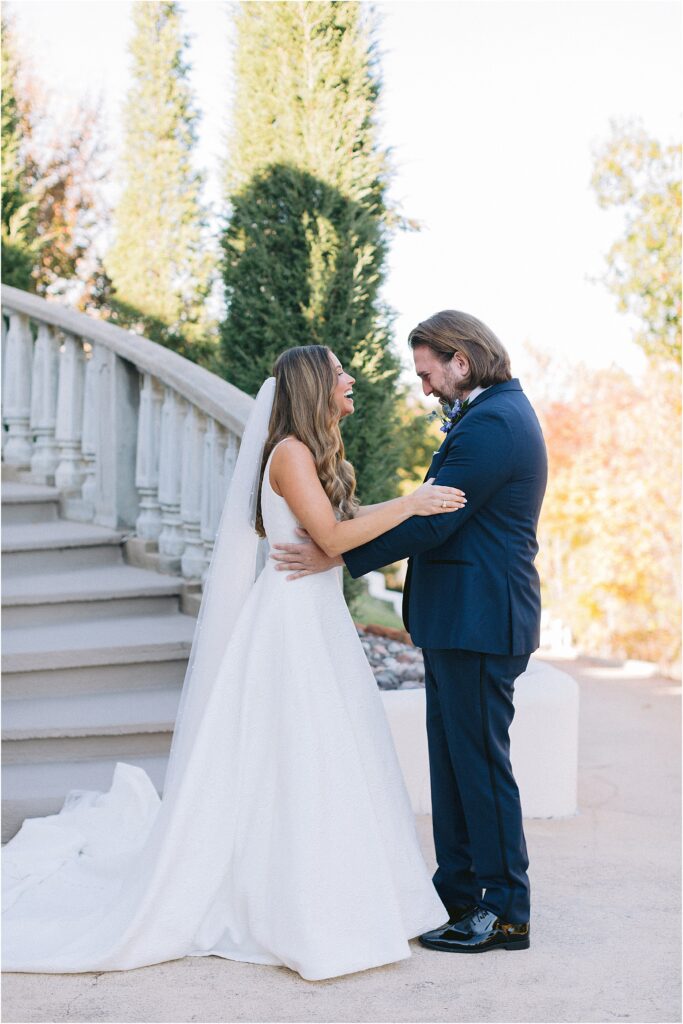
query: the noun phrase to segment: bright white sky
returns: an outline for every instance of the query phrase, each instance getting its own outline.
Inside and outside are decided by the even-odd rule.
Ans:
[[[488,322],[510,350],[514,370],[524,366],[523,342],[601,367],[614,361],[637,374],[644,361],[630,338],[630,326],[603,285],[589,281],[602,273],[604,255],[622,227],[619,213],[600,211],[590,186],[591,148],[608,135],[610,118],[638,117],[644,128],[664,141],[680,140],[681,92],[681,9],[670,0],[395,0],[379,4],[384,91],[381,111],[384,143],[392,147],[396,172],[391,191],[406,216],[420,220],[422,231],[400,234],[393,243],[384,298],[397,311],[396,336],[402,353],[409,328],[439,309],[457,307]],[[103,96],[113,151],[118,141],[118,114],[126,91],[131,4],[126,0],[16,0],[7,6],[16,13],[22,47],[35,59],[36,72],[65,100],[83,93]],[[199,159],[210,175],[208,197],[215,203],[219,196],[219,162],[225,151],[223,139],[229,111],[230,56],[227,5],[219,0],[187,0],[183,5],[192,42],[193,83],[202,117]]]

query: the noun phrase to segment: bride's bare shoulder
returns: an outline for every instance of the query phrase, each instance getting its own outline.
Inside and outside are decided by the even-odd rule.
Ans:
[[[313,454],[308,446],[297,438],[293,436],[289,436],[282,439],[275,445],[273,457],[273,463],[277,460],[282,464],[301,459],[313,459]]]
[[[317,476],[313,454],[307,445],[295,437],[288,437],[281,440],[274,450],[271,466],[271,482],[286,486],[288,482],[298,481],[313,474]]]

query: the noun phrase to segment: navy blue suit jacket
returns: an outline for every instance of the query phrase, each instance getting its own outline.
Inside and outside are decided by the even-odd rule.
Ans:
[[[536,530],[547,479],[547,456],[540,424],[517,379],[493,385],[475,398],[460,421],[449,432],[432,461],[427,477],[436,477],[436,483],[462,488],[469,503],[459,511],[431,516],[414,516],[377,538],[342,555],[353,578],[410,556],[404,593],[404,621],[416,646],[427,648],[462,649],[494,654],[529,654],[538,648],[540,637],[540,581],[533,562],[538,550]]]

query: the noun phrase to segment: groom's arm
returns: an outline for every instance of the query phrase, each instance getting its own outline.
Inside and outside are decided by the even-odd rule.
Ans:
[[[467,506],[449,514],[419,517],[414,516],[375,539],[346,552],[342,556],[352,577],[356,578],[388,564],[439,546],[464,525],[467,521],[510,477],[510,458],[513,448],[511,432],[504,416],[487,414],[482,410],[479,416],[468,423],[466,416],[458,426],[445,459],[437,473],[435,484],[458,487],[466,493]]]

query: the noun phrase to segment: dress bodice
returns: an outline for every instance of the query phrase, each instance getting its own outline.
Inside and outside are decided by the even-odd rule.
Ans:
[[[263,521],[268,541],[271,546],[275,543],[300,543],[301,539],[295,532],[299,524],[285,499],[274,491],[270,482],[270,466],[272,458],[279,445],[289,439],[285,438],[275,445],[268,459],[264,470],[261,494],[261,505]]]

